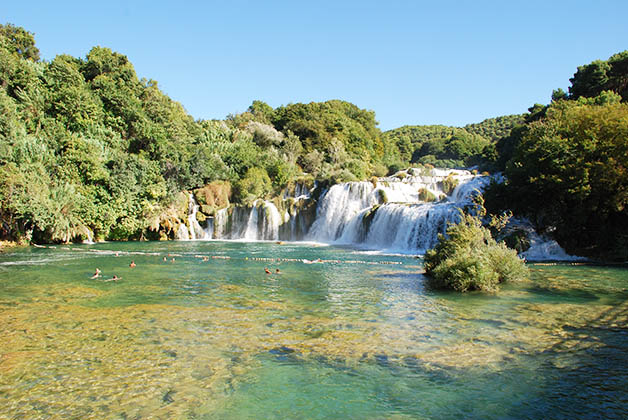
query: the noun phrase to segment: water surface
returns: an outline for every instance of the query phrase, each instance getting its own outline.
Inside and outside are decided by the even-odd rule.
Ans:
[[[300,244],[217,242],[166,242],[59,246],[47,249],[23,248],[0,256],[0,413],[7,418],[304,418],[416,419],[431,418],[624,418],[628,416],[628,329],[628,271],[622,268],[563,265],[532,265],[532,280],[504,287],[498,294],[457,294],[430,290],[421,274],[421,261],[410,257],[372,255],[345,248]],[[104,277],[89,279],[98,267]],[[123,279],[108,282],[114,274]],[[323,263],[304,264],[319,258]]]

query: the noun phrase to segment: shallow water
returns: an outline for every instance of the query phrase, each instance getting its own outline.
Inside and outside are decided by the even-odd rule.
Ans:
[[[564,265],[532,265],[533,278],[528,282],[505,286],[498,294],[457,294],[430,290],[425,284],[420,261],[409,257],[372,255],[343,248],[303,244],[212,242],[167,242],[159,243],[120,243],[21,249],[0,255],[0,418],[238,418],[307,418],[412,419],[435,418],[624,418],[628,416],[628,303],[628,269]],[[95,268],[102,270],[103,278],[90,280]],[[324,263],[304,264],[301,260],[319,259]],[[114,274],[123,279],[108,282]]]

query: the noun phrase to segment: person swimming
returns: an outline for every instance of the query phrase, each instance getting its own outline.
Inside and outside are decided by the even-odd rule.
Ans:
[[[279,268],[277,268],[275,272],[277,273],[275,274],[280,274],[281,273]]]
[[[130,265],[128,265],[132,268],[136,267],[136,265],[134,261],[131,261]]]
[[[271,271],[267,268],[264,269],[266,274],[271,274]]]
[[[91,278],[92,279],[96,279],[96,278],[100,277],[101,273],[102,272],[98,269],[100,268],[96,268],[96,270],[94,274]]]

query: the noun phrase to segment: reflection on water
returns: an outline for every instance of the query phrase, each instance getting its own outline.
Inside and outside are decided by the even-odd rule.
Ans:
[[[628,275],[625,269],[581,266],[533,266],[533,280],[504,287],[500,293],[459,295],[427,289],[416,260],[407,257],[361,254],[345,249],[292,244],[198,242],[106,244],[19,250],[0,257],[0,412],[9,418],[418,418],[541,418],[549,411],[568,417],[590,412],[613,418],[627,416],[628,285]],[[101,279],[89,279],[97,267],[104,273]],[[333,263],[303,264],[320,258]],[[123,279],[108,282],[114,274]]]

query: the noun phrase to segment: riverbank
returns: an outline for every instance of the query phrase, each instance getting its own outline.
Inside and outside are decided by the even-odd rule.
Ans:
[[[0,253],[6,252],[7,250],[18,247],[22,246],[26,246],[27,244],[11,241],[6,241],[0,240]]]

